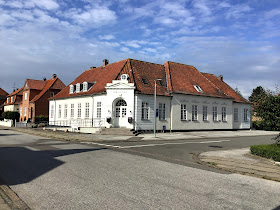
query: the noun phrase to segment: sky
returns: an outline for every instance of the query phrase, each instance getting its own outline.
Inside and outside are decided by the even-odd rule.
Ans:
[[[93,66],[101,66],[105,57],[111,63],[128,58],[161,64],[168,60],[194,66],[200,71],[224,76],[224,81],[233,88],[237,88],[246,99],[258,85],[272,90],[280,86],[280,0],[155,0],[20,0],[0,0],[0,87],[10,93],[16,88],[22,87],[26,79],[41,79],[45,77],[49,80],[54,72],[67,85],[83,72]]]

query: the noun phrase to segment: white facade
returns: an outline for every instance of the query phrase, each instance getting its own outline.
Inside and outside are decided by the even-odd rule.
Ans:
[[[154,126],[154,95],[140,94],[135,92],[135,88],[134,83],[129,83],[125,80],[114,80],[106,86],[106,93],[93,95],[89,95],[50,100],[49,120],[51,125],[85,127],[123,127],[136,130],[153,130]],[[233,129],[250,129],[251,123],[251,108],[250,104],[240,103],[233,102],[233,99],[181,94],[171,94],[171,96],[157,96],[156,100],[157,113],[156,130],[209,130],[222,129],[226,130]]]
[[[11,105],[5,105],[4,108],[4,112],[11,111],[19,111],[19,105],[13,105],[15,104]]]

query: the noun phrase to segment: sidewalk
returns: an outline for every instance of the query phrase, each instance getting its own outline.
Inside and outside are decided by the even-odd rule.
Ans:
[[[199,159],[206,164],[213,167],[221,169],[226,171],[244,174],[258,177],[272,180],[276,181],[280,181],[280,165],[276,162],[261,157],[255,156],[250,154],[250,148],[244,148],[242,149],[229,150],[219,151],[212,151],[203,153],[199,155]]]

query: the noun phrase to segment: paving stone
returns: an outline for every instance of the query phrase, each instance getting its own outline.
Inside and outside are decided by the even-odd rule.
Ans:
[[[0,204],[0,210],[11,210],[11,208],[6,204]]]

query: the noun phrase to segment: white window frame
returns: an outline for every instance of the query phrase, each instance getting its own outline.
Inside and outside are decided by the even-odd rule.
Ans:
[[[97,106],[96,117],[100,119],[101,117],[101,113],[102,115],[101,110],[102,112],[101,106],[102,106],[101,102],[97,102],[97,104],[96,108]],[[120,113],[119,112],[119,114],[120,114]]]
[[[89,118],[89,102],[86,102],[85,105],[85,118]]]
[[[193,85],[194,88],[199,92],[203,92],[200,86],[196,85]]]
[[[54,118],[54,105],[51,105],[51,118]]]
[[[192,121],[197,121],[198,119],[198,105],[192,105]]]
[[[20,107],[20,116],[22,116],[22,107]]]
[[[186,121],[187,119],[187,104],[181,104],[181,121]]]
[[[27,100],[27,94],[29,93],[25,92],[24,95],[24,100]]]
[[[227,121],[226,107],[222,107],[222,120],[223,122]]]
[[[249,122],[249,109],[248,108],[244,108],[243,111],[243,121],[245,122]]]
[[[144,120],[148,120],[149,118],[149,103],[147,102],[142,102],[142,108],[141,119]]]
[[[58,110],[58,118],[61,118],[62,113],[62,109],[61,111],[62,107],[63,106],[59,105]]]
[[[69,93],[72,94],[74,93],[74,85],[71,84],[69,87],[70,88]]]
[[[67,118],[68,111],[67,113],[68,109],[68,105],[66,104],[64,104],[64,118]]]
[[[208,106],[204,105],[203,106],[203,121],[208,121]]]
[[[83,92],[87,92],[88,90],[88,82],[83,82]]]
[[[27,116],[27,107],[24,107],[24,116]]]
[[[71,104],[71,113],[70,117],[73,118],[74,118],[74,106],[75,108],[74,104]]]
[[[238,108],[234,108],[234,122],[238,122],[239,119],[237,118],[239,118],[238,113]]]
[[[81,118],[81,109],[82,111],[81,103],[78,103],[77,110],[77,118]]]
[[[213,121],[216,121],[214,122],[218,121],[218,107],[216,106],[215,105],[212,109],[213,119],[212,117]]]
[[[14,97],[12,95],[11,99],[11,103],[13,103],[13,99]]]
[[[9,103],[9,98],[7,98],[7,103]]]
[[[166,107],[165,103],[159,103],[159,120],[165,120],[166,118]]]

